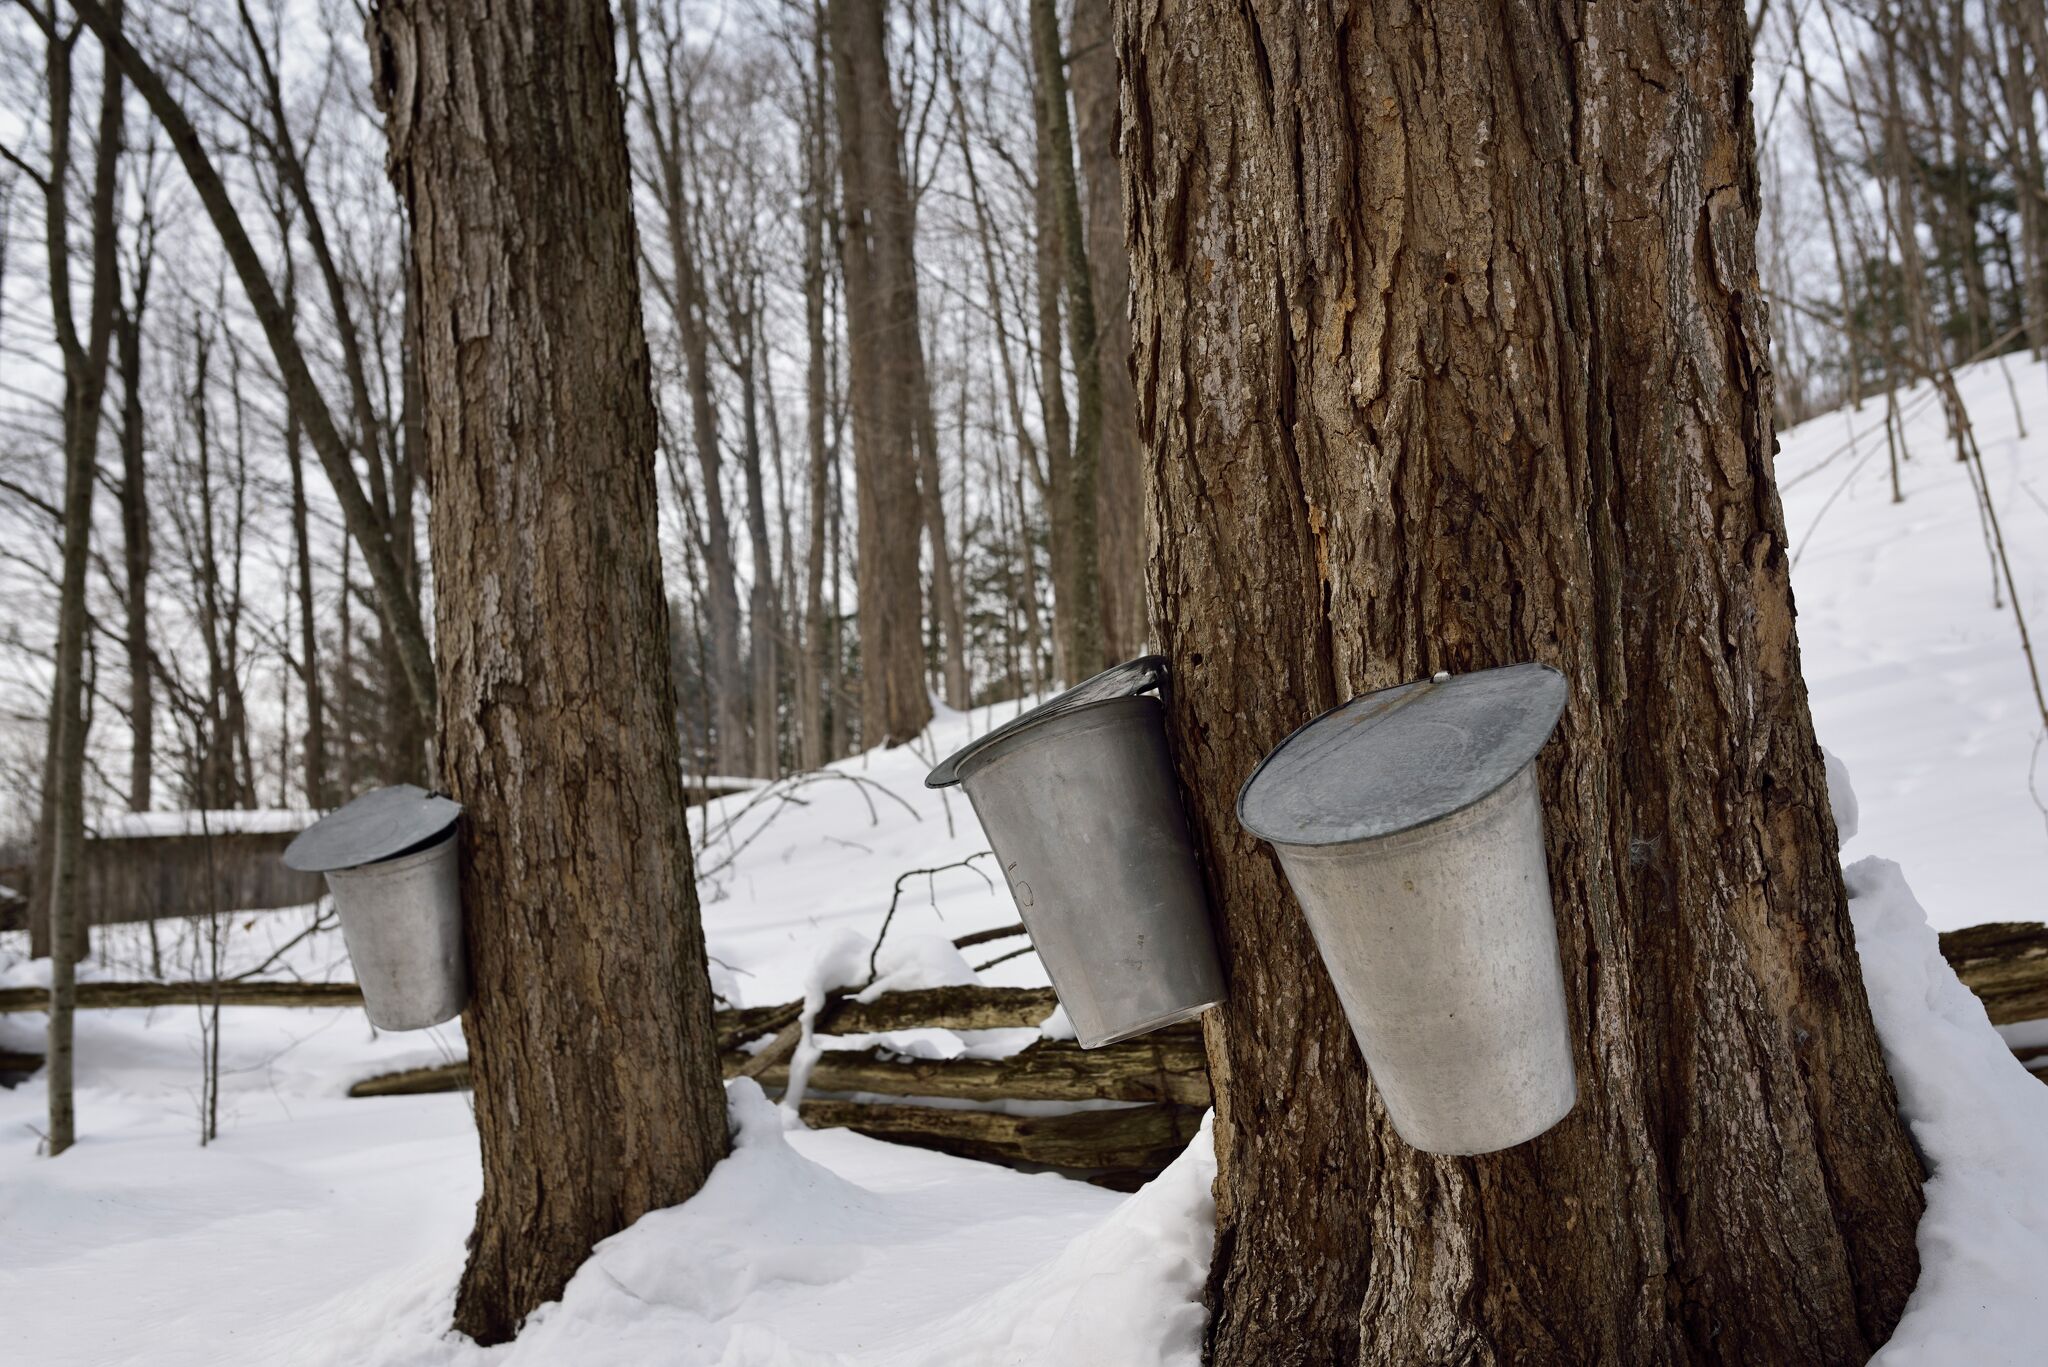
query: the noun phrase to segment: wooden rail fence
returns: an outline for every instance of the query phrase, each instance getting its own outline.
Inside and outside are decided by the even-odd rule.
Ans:
[[[1131,1186],[1158,1172],[1191,1138],[1211,1097],[1201,1033],[1193,1022],[1088,1052],[1070,1040],[1042,1038],[1006,1058],[913,1058],[879,1048],[826,1050],[815,1060],[800,1113],[812,1127],[846,1127],[868,1135],[991,1161],[1083,1171],[1110,1186]],[[1058,1005],[1051,990],[957,986],[888,993],[869,1003],[836,993],[820,1008],[813,1033],[837,1036],[880,1034],[916,1028],[981,1030],[1038,1026]],[[2048,1018],[2048,925],[2000,922],[1944,933],[1941,951],[1998,1025]],[[194,1005],[340,1007],[361,1002],[357,985],[256,981],[223,982],[96,982],[78,986],[78,1005],[87,1009]],[[718,1011],[719,1041],[726,1075],[751,1075],[771,1094],[784,1089],[800,1027],[800,1003]],[[381,1097],[461,1090],[470,1084],[466,1061],[376,1075],[351,1086],[350,1096]],[[43,1010],[48,996],[41,989],[0,989],[0,1013]],[[0,1056],[0,1072],[28,1070],[41,1060],[19,1053]],[[2021,1048],[2022,1062],[2048,1056],[2048,1048]],[[1029,1103],[1060,1103],[1050,1114]]]

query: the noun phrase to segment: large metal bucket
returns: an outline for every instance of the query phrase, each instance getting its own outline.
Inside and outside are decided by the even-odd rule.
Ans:
[[[1427,1152],[1462,1155],[1491,1152],[1533,1139],[1567,1115],[1577,1099],[1572,1044],[1550,889],[1534,756],[1556,723],[1564,696],[1562,677],[1537,665],[1413,684],[1354,700],[1290,736],[1247,783],[1238,808],[1247,827],[1272,843],[1305,916],[1393,1125],[1407,1143]]]
[[[370,1022],[386,1030],[418,1030],[455,1018],[467,1005],[470,987],[464,950],[456,824],[460,806],[408,784],[368,792],[304,831],[283,854],[288,866],[326,876]]]
[[[469,1000],[469,983],[464,952],[460,897],[458,845],[452,828],[423,849],[367,865],[325,873],[370,1021],[383,1030],[413,1030],[440,1024],[459,1015]]]
[[[1220,1002],[1225,994],[1200,879],[1167,747],[1162,704],[1152,697],[1126,696],[1046,708],[1041,715],[973,747],[958,758],[957,774],[1010,883],[1015,903],[1083,1048],[1093,1048],[1185,1020]]]

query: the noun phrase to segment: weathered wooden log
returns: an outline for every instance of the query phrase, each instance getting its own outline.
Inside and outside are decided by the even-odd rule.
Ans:
[[[1177,1157],[1199,1130],[1202,1111],[1196,1107],[1163,1104],[1086,1110],[1047,1116],[1018,1116],[1001,1112],[893,1104],[868,1104],[824,1099],[804,1101],[800,1108],[801,1119],[814,1128],[847,1128],[875,1138],[993,1162],[1088,1170],[1110,1170],[1145,1176],[1155,1174]]]
[[[1176,1027],[1144,1038],[1085,1052],[1074,1041],[1042,1040],[1006,1058],[913,1059],[878,1050],[827,1050],[817,1059],[807,1085],[813,1092],[876,1093],[897,1096],[928,1096],[971,1101],[1021,1100],[1163,1102],[1206,1108],[1211,1099],[1200,1030]],[[764,1088],[777,1089],[787,1085],[788,1064],[779,1064],[758,1075]]]
[[[862,1034],[925,1027],[967,1030],[1036,1026],[1058,1005],[1051,988],[1032,989],[954,986],[893,992],[865,1004],[839,992],[823,1008],[815,1028],[819,1033]],[[1941,934],[1941,950],[1962,981],[1984,1001],[1994,1024],[2048,1018],[2048,927],[2038,923],[1992,923]],[[316,984],[251,981],[223,984],[223,1005],[346,1006],[361,1002],[354,984]],[[87,1008],[205,1004],[213,999],[210,983],[99,983],[80,984],[79,1006]],[[718,1024],[724,1048],[776,1031],[799,1017],[799,1002],[718,1011]],[[0,989],[0,1013],[43,1010],[48,996],[39,988]]]
[[[220,982],[83,982],[77,986],[77,1006],[82,1009],[103,1009],[209,1005],[217,998],[222,1006],[307,1007],[345,1007],[361,1005],[361,990],[355,983],[322,983],[264,980]],[[47,1010],[49,991],[39,987],[0,989],[0,1013]]]
[[[1087,1052],[1072,1041],[1043,1039],[1006,1058],[916,1059],[877,1050],[825,1050],[815,1063],[807,1085],[812,1091],[937,1097],[965,1101],[1022,1100],[1160,1102],[1206,1107],[1210,1099],[1205,1057],[1199,1027],[1183,1024],[1134,1040]],[[405,1095],[461,1090],[469,1086],[467,1063],[458,1061],[378,1075],[353,1085],[348,1094],[358,1097]],[[785,1059],[750,1072],[762,1057],[733,1051],[722,1056],[726,1077],[751,1075],[772,1092],[787,1086],[789,1067]]]
[[[468,1090],[471,1085],[469,1062],[465,1059],[452,1062],[384,1073],[359,1081],[350,1087],[348,1095],[352,1097],[373,1097],[429,1094]]]
[[[822,1008],[815,1028],[819,1033],[864,1034],[925,1027],[965,1030],[1037,1026],[1058,1004],[1052,989],[958,986],[887,993],[871,1004],[842,997]],[[361,992],[357,984],[246,980],[220,983],[220,1002],[227,1006],[342,1007],[361,1005]],[[214,983],[187,982],[86,982],[78,986],[78,1007],[87,1009],[204,1005],[214,1001]],[[799,1015],[800,1003],[719,1011],[716,1020],[721,1033],[735,1043],[777,1030]],[[0,1014],[46,1010],[49,993],[41,988],[0,988]]]
[[[1051,988],[1002,988],[971,986],[953,986],[890,992],[867,1004],[837,994],[821,1008],[814,1032],[833,1034],[869,1034],[916,1028],[971,1030],[1038,1026],[1059,1005]],[[800,1003],[717,1012],[717,1021],[723,1048],[776,1031],[800,1015]]]
[[[1994,1024],[2008,1024],[2048,1017],[2048,924],[2007,922],[1983,924],[1940,934],[1941,951],[1961,981],[1982,1000]]]

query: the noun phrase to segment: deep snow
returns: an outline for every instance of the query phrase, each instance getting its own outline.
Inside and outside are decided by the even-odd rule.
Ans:
[[[1861,829],[1845,856],[1883,855],[1905,867],[1938,930],[2000,920],[2048,920],[2048,754],[2035,752],[2042,729],[2012,610],[1994,607],[1991,566],[1971,481],[1956,456],[1940,406],[1923,384],[1898,395],[1911,457],[1899,465],[1904,502],[1892,503],[1882,395],[1783,432],[1777,468],[1788,534],[1795,552],[1793,579],[1803,667],[1820,740],[1847,764],[1862,802]],[[2048,671],[2048,367],[2019,355],[1959,371],[1958,384],[1979,439],[1995,507],[2015,568],[2025,612]]]
[[[1052,1175],[1029,1176],[834,1132],[795,1129],[747,1083],[729,1091],[739,1147],[698,1198],[614,1237],[514,1346],[485,1351],[444,1334],[479,1180],[466,1097],[344,1098],[348,1083],[373,1073],[457,1056],[459,1030],[380,1036],[357,1011],[225,1010],[222,1138],[197,1148],[199,1015],[190,1009],[83,1013],[79,1019],[80,1146],[54,1163],[34,1156],[45,1101],[39,1080],[0,1094],[0,1360],[63,1364],[397,1363],[415,1367],[666,1362],[744,1367],[891,1364],[1192,1364],[1199,1338],[1213,1159],[1201,1140],[1162,1178],[1128,1199]],[[1844,858],[1883,852],[1850,867],[1851,907],[1875,1013],[1908,1118],[1933,1170],[1921,1241],[1926,1270],[1886,1364],[2036,1363],[2048,1251],[2048,1089],[2026,1074],[1939,957],[1907,877],[1943,926],[2037,917],[2048,876],[2048,827],[2027,786],[2037,722],[2009,611],[1995,610],[1967,479],[1941,448],[1941,422],[1905,395],[1915,447],[1904,505],[1891,505],[1877,407],[1786,433],[1781,461],[1805,665],[1840,817],[1853,773],[1861,799]],[[729,797],[693,813],[715,987],[734,1005],[789,1001],[832,981],[858,981],[901,874],[956,863],[986,847],[963,799],[920,786],[929,763],[1017,708],[942,715],[916,748],[862,756],[821,775]],[[1022,941],[953,949],[952,937],[1016,920],[989,860],[906,878],[877,966],[892,982],[1044,983],[1034,955],[975,971]],[[2048,506],[2032,490],[2048,420],[2048,375],[2013,360],[2033,436],[2017,440],[2004,378],[1993,365],[1963,375],[2030,607],[2048,570]],[[240,915],[226,925],[229,972],[281,956],[265,975],[350,976],[338,937],[308,910]],[[1030,1030],[893,1036],[906,1053],[1008,1052],[1032,1038]],[[108,931],[88,974],[134,978],[150,960],[142,927]],[[0,986],[41,981],[15,936],[0,936]],[[40,1017],[0,1015],[0,1048],[40,1048]],[[199,948],[191,939],[161,945],[170,977],[193,972]],[[1853,426],[1865,442],[1828,458]]]

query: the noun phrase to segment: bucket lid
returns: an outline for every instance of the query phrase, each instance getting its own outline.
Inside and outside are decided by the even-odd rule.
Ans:
[[[924,783],[932,789],[959,783],[961,765],[978,752],[1022,730],[1055,716],[1093,704],[1143,694],[1163,685],[1167,677],[1166,659],[1150,654],[1110,668],[1061,693],[1050,700],[975,739],[931,770]]]
[[[1448,816],[1486,798],[1516,776],[1540,752],[1561,715],[1568,689],[1564,676],[1549,666],[1531,663],[1429,679],[1361,695],[1298,728],[1263,760],[1241,788],[1236,806],[1240,823],[1256,837],[1277,844],[1307,846],[1345,844],[1389,836]]]
[[[368,791],[304,830],[287,848],[282,857],[288,867],[305,872],[325,872],[348,869],[392,858],[437,837],[451,827],[462,811],[460,804],[408,783]]]

